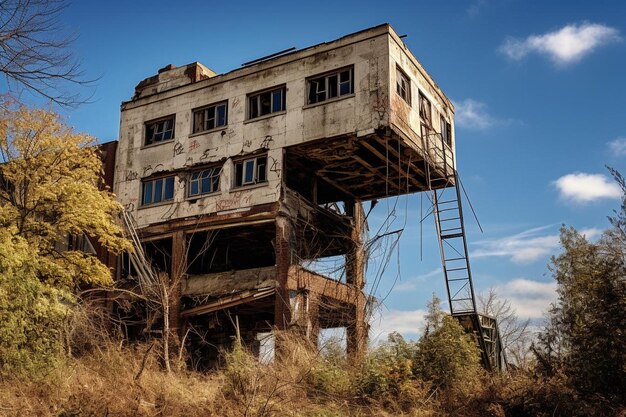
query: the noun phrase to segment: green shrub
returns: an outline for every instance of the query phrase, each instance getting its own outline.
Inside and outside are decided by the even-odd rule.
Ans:
[[[426,330],[419,342],[415,358],[414,373],[423,379],[430,382],[436,387],[455,388],[463,390],[470,390],[479,380],[482,370],[480,363],[480,352],[475,340],[467,334],[459,322],[454,318],[441,310],[440,300],[434,296],[432,301],[429,305],[429,313],[426,318],[427,322]]]

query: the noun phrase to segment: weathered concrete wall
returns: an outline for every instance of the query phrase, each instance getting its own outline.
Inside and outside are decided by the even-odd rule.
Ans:
[[[158,93],[192,83],[202,79],[212,77],[216,75],[212,70],[197,62],[196,62],[177,68],[171,64],[159,70],[158,74],[147,78],[141,81],[135,88],[135,98],[143,97]]]
[[[430,101],[432,109],[432,126],[437,133],[441,133],[440,115],[444,115],[452,129],[452,149],[454,150],[455,139],[454,134],[454,107],[450,101],[398,36],[392,31],[389,37],[389,53],[390,57],[388,70],[390,75],[390,89],[389,94],[391,98],[390,103],[391,109],[390,124],[399,129],[416,143],[421,150],[422,146],[420,136],[419,91]],[[411,106],[396,92],[397,66],[409,77],[411,84]]]
[[[397,124],[412,138],[411,128],[419,133],[417,87],[413,89],[413,106],[407,110],[395,92],[396,63],[402,66],[418,88],[426,94],[437,111],[445,113],[452,122],[451,106],[408,51],[401,50],[396,33],[386,24],[329,43],[325,43],[274,59],[192,83],[138,98],[122,104],[120,142],[117,155],[115,192],[122,203],[133,212],[139,227],[170,220],[203,214],[227,212],[279,200],[283,170],[283,148],[308,141],[347,134],[366,135],[381,127]],[[354,93],[312,105],[307,104],[307,77],[354,65]],[[141,179],[165,172],[177,172],[174,202],[140,208]],[[247,96],[251,93],[281,85],[286,85],[286,111],[247,121]],[[267,153],[268,161],[267,182],[251,186],[234,188],[234,160],[247,155]],[[193,199],[186,198],[186,186],[190,171],[211,164],[223,166],[219,192]],[[193,109],[228,100],[228,122],[225,127],[193,135]],[[175,114],[175,140],[144,147],[145,122]],[[438,126],[438,117],[433,117],[434,123]],[[165,79],[167,74],[163,73],[158,76]]]
[[[305,141],[363,131],[370,131],[383,123],[379,122],[379,113],[373,110],[381,93],[388,90],[388,74],[387,31],[384,27],[362,33],[354,38],[347,37],[330,44],[324,44],[290,55],[129,102],[122,104],[120,135],[120,145],[117,158],[115,191],[122,203],[133,211],[139,226],[195,215],[237,209],[279,200],[282,169],[282,148]],[[354,64],[354,94],[314,105],[306,105],[306,77]],[[268,152],[268,182],[248,187],[233,188],[233,158],[256,152]],[[286,112],[246,121],[247,94],[279,85],[286,85]],[[140,208],[141,179],[162,172],[170,172],[178,170],[174,202]],[[184,198],[189,168],[211,163],[223,164],[219,192],[192,200]],[[200,134],[192,134],[193,109],[228,99],[228,124],[223,128]],[[143,147],[145,122],[173,114],[175,114],[175,140]]]

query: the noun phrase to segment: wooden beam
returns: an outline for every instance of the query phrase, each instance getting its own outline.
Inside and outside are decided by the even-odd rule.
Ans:
[[[401,162],[402,158],[398,152],[393,148],[389,146],[388,145],[388,141],[383,142],[380,137],[375,137],[375,141],[384,147],[397,158],[398,158]],[[412,163],[413,162],[405,162],[410,169],[412,169],[422,176],[426,179],[426,175],[424,171]],[[414,151],[416,151],[411,148],[406,148]],[[425,159],[421,159],[424,160],[425,162]]]
[[[409,179],[415,187],[422,190],[426,190],[426,187],[415,180],[412,176],[408,175],[399,168],[394,165],[396,164],[390,163],[389,166],[394,169],[394,170],[401,178],[405,177]],[[370,144],[365,141],[361,141],[361,145],[367,149],[376,156],[383,161],[387,161],[389,159],[381,153],[375,148]]]
[[[250,209],[242,212],[236,212],[217,215],[203,215],[195,216],[190,218],[178,219],[150,225],[140,228],[138,232],[142,240],[152,240],[172,235],[174,231],[181,230],[185,230],[188,232],[195,232],[203,230],[208,230],[258,222],[262,222],[266,220],[273,221],[279,208],[279,203],[275,202],[251,207]]]
[[[391,186],[396,188],[399,192],[403,191],[399,185],[389,179],[388,176],[382,174],[375,168],[370,164],[362,158],[355,154],[353,158],[370,171],[375,174],[380,178],[385,180]]]
[[[230,308],[238,305],[247,303],[274,295],[276,288],[270,288],[268,289],[263,289],[248,291],[220,298],[203,305],[186,310],[180,314],[184,317],[189,317],[196,316]]]

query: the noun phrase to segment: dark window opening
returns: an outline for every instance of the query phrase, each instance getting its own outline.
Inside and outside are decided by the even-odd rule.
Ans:
[[[324,75],[311,78],[307,80],[308,96],[308,104],[313,104],[341,96],[352,94],[354,91],[353,74],[353,67],[348,68]]]
[[[432,126],[432,116],[431,103],[420,91],[419,96],[419,114],[421,119],[426,122],[428,126]]]
[[[267,156],[261,156],[253,158],[237,161],[235,163],[235,186],[238,187],[265,182],[267,181]]]
[[[173,200],[174,196],[174,175],[169,177],[165,177],[149,180],[142,181],[142,206]]]
[[[193,112],[194,116],[193,125],[193,133],[196,133],[214,129],[218,127],[227,125],[227,101],[196,110]]]
[[[153,144],[170,140],[174,138],[174,133],[175,119],[174,115],[166,118],[146,123],[145,126],[145,146]]]
[[[401,96],[410,106],[411,103],[411,94],[410,81],[407,75],[398,68],[397,67],[396,80],[396,88],[397,94]]]
[[[170,237],[165,239],[145,242],[143,244],[145,254],[151,265],[154,271],[165,273],[169,275],[172,273],[171,268],[172,240]]]
[[[282,87],[249,96],[249,119],[260,117],[269,114],[283,111],[286,109],[285,102],[285,97],[286,87]]]
[[[442,115],[440,119],[442,137],[443,141],[450,147],[452,147],[452,141],[451,126]]]
[[[219,190],[221,167],[215,167],[200,171],[191,173],[188,191],[188,196],[196,196],[215,192]]]
[[[264,225],[231,228],[194,233],[189,239],[188,258],[189,262],[187,274],[194,275],[271,266],[275,265],[275,252],[273,244],[275,237],[275,227],[273,223]]]

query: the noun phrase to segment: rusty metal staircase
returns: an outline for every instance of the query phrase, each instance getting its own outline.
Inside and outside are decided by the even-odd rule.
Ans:
[[[468,251],[461,195],[461,182],[455,169],[446,174],[447,183],[442,189],[432,190],[435,221],[436,226],[443,269],[451,314],[460,322],[467,332],[474,335],[480,349],[483,366],[491,372],[506,369],[506,361],[498,330],[497,319],[478,313],[473,285],[471,268]]]
[[[432,132],[422,136],[427,161],[426,166],[428,186],[432,193],[433,210],[437,232],[440,251],[451,315],[458,320],[467,332],[474,335],[481,352],[482,365],[488,370],[498,371],[506,368],[506,360],[499,333],[496,319],[479,313],[476,307],[476,300],[473,287],[471,267],[469,258],[462,203],[462,185],[455,167],[452,151],[440,133]]]
[[[454,315],[475,312],[476,306],[470,264],[469,260],[458,176],[454,173],[448,176],[448,184],[443,188],[432,191],[436,226],[439,239],[439,245],[451,313]]]

